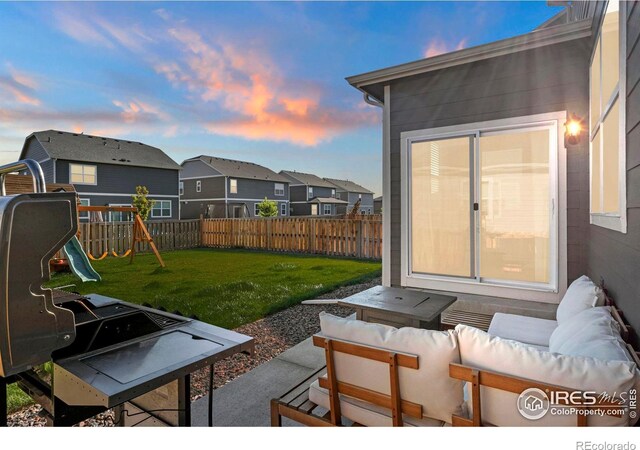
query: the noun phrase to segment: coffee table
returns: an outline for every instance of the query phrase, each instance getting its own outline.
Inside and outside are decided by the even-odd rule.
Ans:
[[[355,309],[357,319],[365,321],[385,324],[397,327],[411,327],[429,329],[440,329],[440,315],[448,307],[456,301],[457,297],[410,289],[391,287],[377,286],[338,301],[339,305]]]

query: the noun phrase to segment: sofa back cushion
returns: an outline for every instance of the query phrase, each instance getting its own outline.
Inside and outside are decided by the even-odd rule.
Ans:
[[[620,334],[619,325],[611,315],[609,306],[589,308],[564,321],[557,327],[551,335],[549,342],[549,350],[554,353],[575,356],[585,356],[603,360],[633,361],[627,350],[626,345]]]
[[[595,306],[602,306],[604,303],[604,296],[600,288],[595,285],[585,274],[571,283],[559,305],[556,312],[556,319],[559,324],[584,310],[589,309]]]
[[[460,358],[457,340],[454,331],[441,331],[418,329],[409,327],[397,329],[389,326],[336,317],[326,313],[320,313],[321,334],[326,337],[418,356],[419,369],[399,367],[399,373],[401,398],[423,406],[423,416],[451,423],[452,415],[461,413],[463,404],[463,382],[449,378],[449,363],[460,363]],[[388,364],[336,352],[334,356],[337,380],[385,394],[390,395],[389,368]]]
[[[605,361],[584,357],[560,355],[538,350],[530,346],[492,336],[473,327],[459,325],[455,328],[458,334],[462,364],[476,368],[582,391],[592,391],[619,396],[633,388],[637,388],[638,374],[635,364],[621,361]],[[499,426],[576,426],[576,415],[553,415],[550,411],[543,417],[535,421],[524,418],[517,409],[517,394],[491,388],[481,387],[482,420],[484,424]],[[588,426],[625,426],[630,424],[628,411],[622,416],[592,416],[588,418]]]

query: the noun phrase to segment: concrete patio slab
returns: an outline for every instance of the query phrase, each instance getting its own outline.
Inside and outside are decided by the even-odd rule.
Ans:
[[[309,338],[266,363],[261,365],[224,386],[214,391],[213,402],[213,419],[214,426],[226,427],[239,426],[255,427],[260,426],[270,426],[270,400],[283,394],[292,387],[299,383],[324,365],[324,354],[322,350],[314,347]],[[192,426],[207,426],[208,416],[208,397],[203,397],[192,404]],[[283,421],[283,425],[290,426],[294,424],[289,421]]]

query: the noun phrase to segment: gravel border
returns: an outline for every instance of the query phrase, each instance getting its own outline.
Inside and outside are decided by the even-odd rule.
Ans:
[[[233,330],[253,337],[255,341],[255,352],[253,356],[237,354],[215,364],[214,388],[219,388],[243,374],[268,361],[314,334],[320,331],[319,312],[324,311],[342,317],[352,314],[354,310],[333,304],[313,305],[303,305],[299,304],[251,323],[240,326]],[[46,421],[40,405],[33,405],[8,415],[8,426],[35,427],[46,426]],[[341,287],[317,298],[332,299],[341,299],[381,284],[380,277],[362,283]],[[209,390],[208,369],[204,369],[192,374],[191,381],[192,400],[205,396]],[[114,426],[114,415],[112,411],[108,411],[76,425],[82,427],[103,427]]]

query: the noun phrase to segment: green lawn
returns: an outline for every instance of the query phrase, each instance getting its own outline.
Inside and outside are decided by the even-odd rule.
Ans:
[[[161,253],[167,267],[162,269],[152,254],[137,255],[132,266],[127,258],[108,258],[93,263],[94,268],[101,274],[103,281],[98,283],[82,283],[71,274],[56,274],[48,285],[52,287],[76,284],[75,290],[83,294],[97,293],[135,303],[149,303],[155,307],[163,307],[171,312],[176,310],[187,316],[194,314],[201,320],[227,328],[234,328],[295,304],[330,291],[340,286],[357,282],[379,276],[381,269],[380,262],[312,256],[267,253],[242,250],[197,249]]]

